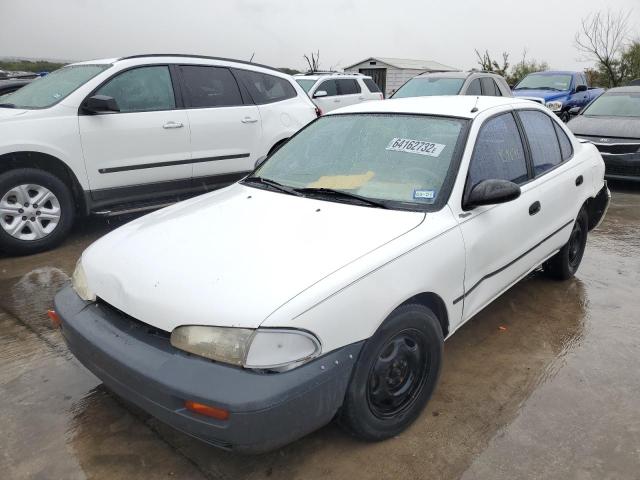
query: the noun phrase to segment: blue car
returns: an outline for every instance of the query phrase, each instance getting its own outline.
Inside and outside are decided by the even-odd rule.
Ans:
[[[577,106],[581,109],[604,92],[603,88],[589,87],[584,74],[580,72],[562,71],[545,71],[530,74],[523,78],[512,90],[514,96],[529,99],[546,105],[564,121],[568,121],[571,115],[569,111]]]

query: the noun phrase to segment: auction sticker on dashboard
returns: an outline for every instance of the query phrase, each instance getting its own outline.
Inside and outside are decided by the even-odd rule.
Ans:
[[[431,201],[431,202],[435,199],[436,193],[435,195],[435,190],[422,190],[416,189],[413,193],[413,198],[417,200],[422,200]]]
[[[385,150],[403,152],[429,156],[438,157],[446,146],[446,145],[426,141],[401,138],[396,137],[391,140]]]

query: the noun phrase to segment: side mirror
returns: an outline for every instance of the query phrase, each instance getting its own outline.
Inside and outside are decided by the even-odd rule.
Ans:
[[[464,206],[468,209],[484,205],[490,205],[504,203],[517,199],[521,193],[520,187],[516,184],[510,181],[498,179],[490,179],[481,181],[471,191]]]
[[[314,92],[313,98],[323,97],[328,96],[328,95],[327,91],[321,90]]]
[[[568,112],[571,116],[575,116],[579,114],[581,110],[581,107],[577,106],[569,109]]]
[[[82,108],[86,113],[93,114],[103,113],[110,112],[119,112],[120,109],[115,99],[111,97],[103,95],[94,95],[86,100],[83,104]]]
[[[586,85],[577,85],[575,91],[576,93],[588,91],[586,90],[588,89]]]

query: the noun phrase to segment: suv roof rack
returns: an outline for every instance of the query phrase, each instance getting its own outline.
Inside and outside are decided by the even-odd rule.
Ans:
[[[200,55],[184,54],[139,54],[129,56],[121,57],[116,60],[117,61],[140,58],[155,57],[171,57],[194,58],[223,61],[232,62],[259,67],[283,73],[283,71],[277,68],[270,66],[253,62],[229,58]]]
[[[364,74],[357,72],[349,72],[329,71],[308,71],[306,72],[297,74],[295,75],[302,76],[327,75],[344,75],[361,76],[365,76]]]

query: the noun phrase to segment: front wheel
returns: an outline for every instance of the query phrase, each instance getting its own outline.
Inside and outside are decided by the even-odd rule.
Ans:
[[[588,216],[586,210],[582,207],[573,225],[571,234],[568,242],[550,259],[542,266],[546,274],[555,279],[562,280],[566,280],[573,277],[579,268],[586,246],[588,230]]]
[[[411,304],[399,307],[385,321],[375,334],[365,343],[355,368],[338,418],[341,425],[350,433],[362,439],[372,441],[382,440],[395,436],[405,429],[417,418],[434,391],[440,372],[443,350],[443,333],[437,318],[428,307]]]
[[[0,250],[10,254],[24,255],[50,249],[62,241],[68,233],[73,223],[75,211],[72,194],[67,186],[57,177],[47,172],[29,168],[7,171],[0,176]]]

